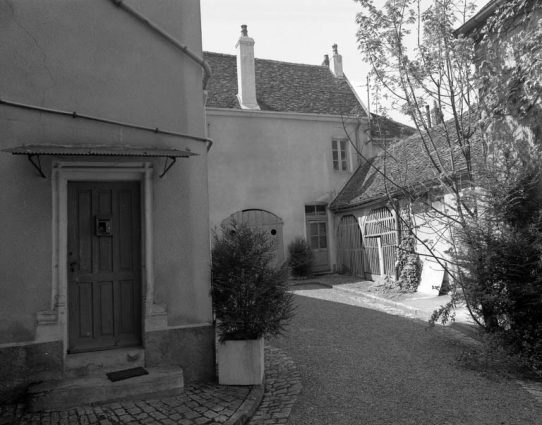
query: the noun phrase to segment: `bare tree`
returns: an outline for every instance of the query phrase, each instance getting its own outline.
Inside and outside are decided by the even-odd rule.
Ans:
[[[453,317],[453,309],[458,302],[465,302],[474,320],[488,332],[506,331],[517,326],[527,326],[511,306],[534,294],[541,300],[542,284],[534,275],[540,271],[541,237],[540,155],[537,141],[540,137],[541,50],[540,0],[512,0],[504,3],[481,29],[458,35],[453,32],[473,14],[474,7],[463,0],[436,0],[424,11],[420,0],[389,0],[382,6],[375,6],[372,0],[356,0],[363,10],[357,15],[359,47],[371,68],[374,98],[378,100],[377,113],[386,114],[383,103],[410,116],[418,134],[401,143],[385,145],[377,158],[363,158],[385,184],[385,196],[401,221],[405,243],[399,243],[397,251],[432,257],[451,277],[451,302],[433,315],[433,322]],[[542,336],[542,313],[538,313],[541,322],[533,325]],[[483,54],[482,60],[475,62],[475,52]],[[542,311],[542,301],[532,308]],[[523,257],[516,252],[521,249],[526,253]],[[429,239],[422,232],[433,235]]]

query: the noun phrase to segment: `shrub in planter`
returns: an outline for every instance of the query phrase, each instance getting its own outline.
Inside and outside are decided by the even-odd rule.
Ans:
[[[303,237],[297,236],[288,246],[288,251],[289,255],[288,262],[288,266],[290,267],[292,276],[297,277],[305,277],[311,274],[314,261],[314,256],[310,247]]]
[[[272,266],[275,246],[266,233],[256,228],[234,222],[229,225],[222,226],[220,235],[215,233],[212,254],[212,287],[211,292],[220,340],[256,339],[260,337],[277,336],[283,333],[285,326],[293,315],[293,304],[292,295],[287,292],[288,287],[287,282],[288,271],[286,265]]]
[[[228,225],[223,225],[220,234],[213,234],[214,246],[212,252],[212,282],[211,293],[219,340],[219,380],[221,384],[232,385],[250,385],[258,382],[263,376],[263,337],[275,337],[284,333],[286,325],[293,316],[294,309],[292,295],[287,292],[287,284],[288,270],[286,265],[272,266],[275,246],[266,233],[256,228],[251,228],[244,224],[233,222]],[[238,369],[243,366],[232,362],[258,363],[258,355],[262,362],[257,372],[247,372],[247,376],[260,375],[255,381],[230,380],[223,377],[228,376],[235,378],[244,374]],[[232,341],[245,341],[234,348],[228,348],[229,354],[224,352],[228,346],[233,347]],[[260,354],[248,354],[248,350],[254,353],[254,344],[259,346]],[[239,350],[247,348],[247,355],[240,355]],[[246,342],[246,340],[261,340],[256,343]],[[246,361],[250,355],[252,360]]]

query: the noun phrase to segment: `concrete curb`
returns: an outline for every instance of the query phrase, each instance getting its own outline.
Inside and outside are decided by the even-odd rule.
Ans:
[[[251,389],[245,400],[229,420],[225,422],[225,425],[243,425],[247,424],[254,414],[260,405],[262,401],[265,391],[265,380],[262,384],[258,385],[254,385]]]
[[[355,295],[365,299],[372,303],[377,303],[382,304],[402,310],[410,313],[421,319],[428,320],[431,318],[431,313],[426,312],[417,308],[410,306],[391,300],[373,295],[342,287],[338,285],[329,284],[321,282],[314,282],[330,288],[335,289]]]

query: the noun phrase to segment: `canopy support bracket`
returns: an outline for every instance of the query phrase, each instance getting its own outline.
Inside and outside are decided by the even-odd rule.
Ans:
[[[170,157],[166,157],[164,164],[164,168],[163,172],[159,175],[159,178],[165,177],[164,176],[175,163],[176,161],[176,157],[172,156],[168,156]],[[168,164],[168,159],[171,159],[171,163]]]
[[[42,178],[46,178],[46,177],[43,172],[41,167],[40,156],[35,154],[29,154],[28,157],[29,160],[34,167],[40,174]],[[33,157],[37,157],[37,164],[33,159]]]

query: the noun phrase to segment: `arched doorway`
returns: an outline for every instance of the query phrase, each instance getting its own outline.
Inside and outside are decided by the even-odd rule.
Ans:
[[[363,257],[363,243],[361,231],[356,218],[352,215],[348,215],[342,217],[339,223],[337,234],[337,262],[339,274],[349,274],[355,276],[364,276]]]
[[[275,240],[277,248],[275,257],[278,265],[284,261],[283,232],[283,222],[281,218],[274,214],[268,211],[259,209],[247,209],[234,213],[222,222],[224,226],[234,220],[238,223],[242,223],[246,224],[250,227],[257,228],[267,233],[271,240]]]
[[[393,215],[389,209],[384,207],[371,210],[365,222],[364,247],[365,257],[364,259],[365,273],[369,275],[378,276],[383,276],[387,275],[395,277],[395,251],[397,243],[397,234],[396,221]]]

